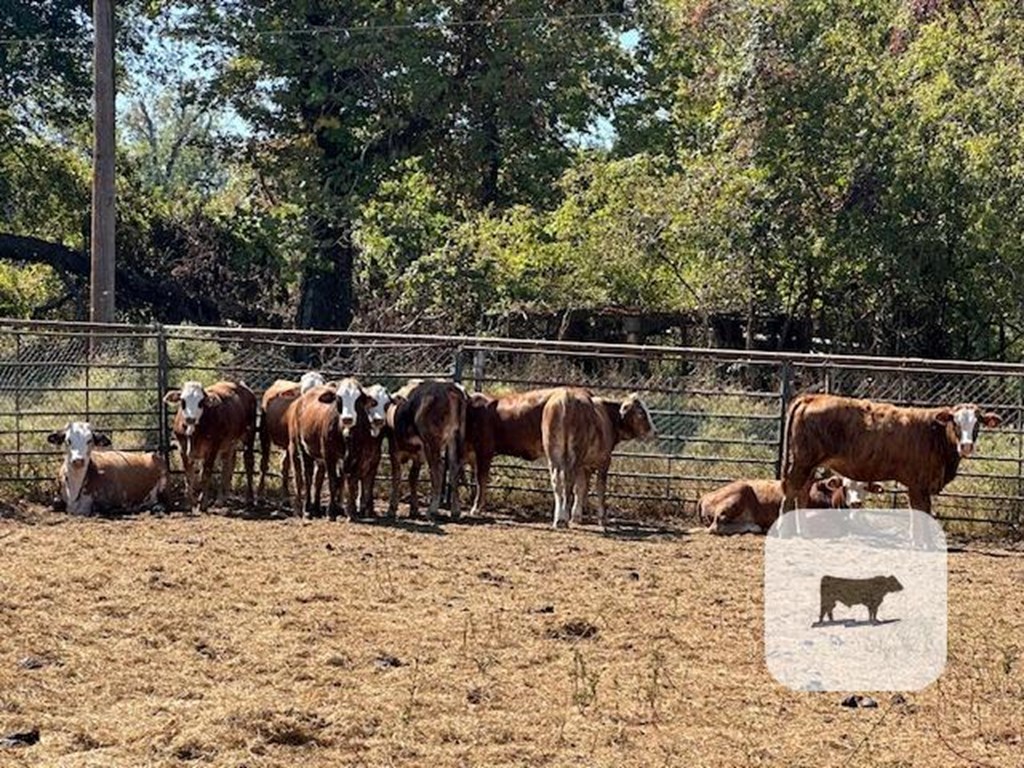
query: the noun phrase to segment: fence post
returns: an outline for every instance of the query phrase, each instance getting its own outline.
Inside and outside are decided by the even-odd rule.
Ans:
[[[21,419],[22,409],[21,394],[24,387],[24,374],[26,366],[22,363],[22,336],[20,332],[15,332],[16,357],[15,394],[14,400],[15,406],[15,439],[16,461],[16,476],[18,480],[22,480],[22,426]]]
[[[473,364],[473,388],[476,393],[482,391],[482,385],[485,371],[486,351],[481,348],[474,351]]]
[[[1017,497],[1014,513],[1014,526],[1019,529],[1022,518],[1021,509],[1024,492],[1024,377],[1018,377],[1018,386],[1017,427],[1018,460]]]
[[[775,465],[775,472],[776,478],[781,479],[788,446],[786,442],[786,419],[792,388],[792,366],[790,360],[785,360],[782,364],[780,375],[781,380],[780,387],[780,414],[778,448]]]
[[[170,467],[169,455],[170,451],[170,440],[163,398],[169,387],[169,363],[167,351],[166,334],[164,325],[155,323],[157,366],[157,395],[156,400],[158,431],[159,451],[167,466]]]
[[[454,489],[448,481],[449,472],[447,451],[444,458],[444,470],[442,476],[442,502],[447,509],[451,510],[453,494],[457,493],[457,487]],[[464,348],[460,346],[455,349],[452,366],[452,380],[461,385],[463,372],[463,356]],[[459,477],[461,477],[461,466],[458,472]]]
[[[462,382],[463,367],[463,356],[464,348],[461,346],[457,347],[453,358],[452,373],[452,378],[455,382],[460,383]]]

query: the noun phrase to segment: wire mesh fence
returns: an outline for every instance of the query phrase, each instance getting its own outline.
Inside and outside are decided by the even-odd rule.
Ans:
[[[349,375],[393,389],[416,377],[453,377],[471,389],[493,393],[561,385],[579,385],[610,396],[639,391],[650,408],[658,435],[651,441],[619,445],[609,479],[609,502],[614,514],[692,515],[699,495],[732,479],[776,477],[780,467],[785,404],[801,392],[831,392],[905,405],[947,405],[972,401],[1003,416],[1003,424],[982,434],[977,455],[961,464],[959,475],[935,501],[936,512],[947,519],[1019,525],[1024,504],[1024,459],[1021,412],[1024,407],[1024,365],[853,357],[455,337],[312,332],[261,329],[101,325],[0,321],[0,481],[25,494],[52,481],[61,458],[45,437],[71,420],[87,420],[109,434],[118,448],[169,449],[169,415],[161,402],[164,392],[192,379],[208,383],[227,377],[242,378],[258,393],[279,378],[298,379],[306,370],[321,370],[330,377]],[[492,472],[493,504],[548,509],[551,486],[544,463],[499,458]],[[893,484],[885,503],[904,504],[901,490]]]

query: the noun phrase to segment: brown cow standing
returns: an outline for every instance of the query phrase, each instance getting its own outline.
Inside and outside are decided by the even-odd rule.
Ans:
[[[391,398],[386,388],[378,383],[364,388],[365,393],[374,404],[367,411],[358,413],[357,422],[346,439],[343,463],[343,474],[348,491],[347,512],[350,519],[355,516],[357,495],[359,500],[359,514],[365,517],[373,516],[373,490],[382,453],[382,444],[385,437],[386,415]]]
[[[179,405],[172,428],[180,449],[185,472],[185,483],[191,509],[194,513],[207,510],[209,503],[208,492],[214,464],[219,457],[221,465],[221,481],[218,493],[218,504],[230,490],[238,445],[242,443],[247,485],[247,503],[251,506],[253,499],[254,445],[256,428],[257,400],[252,391],[242,382],[221,381],[204,388],[199,381],[187,381],[180,390],[169,391],[164,398],[165,403]]]
[[[980,424],[993,428],[1002,422],[996,413],[984,413],[974,404],[929,408],[906,408],[866,400],[821,394],[798,396],[788,408],[786,433],[787,459],[783,480],[786,509],[795,504],[806,508],[810,480],[816,467],[823,466],[853,479],[869,482],[895,480],[907,487],[911,508],[931,513],[931,496],[940,492],[955,477],[961,457],[972,455]],[[917,531],[911,530],[911,538],[917,541]]]
[[[548,398],[557,390],[549,388],[519,393],[511,393],[495,397],[478,392],[470,396],[466,418],[465,461],[473,465],[476,479],[476,492],[471,514],[483,514],[492,461],[496,455],[505,455],[530,461],[536,460],[544,456],[542,429],[542,413]]]
[[[766,533],[778,517],[784,497],[781,480],[755,479],[751,480],[737,480],[703,495],[698,502],[697,509],[701,523],[708,526],[709,532],[719,534],[746,533]],[[854,508],[862,504],[861,495],[866,492],[881,493],[884,489],[875,483],[867,484],[834,475],[829,478],[812,483],[808,504],[808,509],[841,509]]]
[[[452,490],[451,503],[451,518],[458,519],[460,514],[456,482],[461,464],[465,432],[466,411],[468,398],[464,387],[453,382],[434,380],[413,380],[393,394],[387,413],[388,441],[391,466],[391,495],[389,500],[388,517],[395,517],[400,493],[402,463],[411,462],[409,474],[410,494],[410,518],[418,515],[417,484],[420,464],[426,462],[431,478],[431,498],[427,517],[433,522],[440,507],[444,469],[444,460],[448,461],[449,482]]]
[[[88,422],[71,422],[62,430],[53,432],[47,439],[50,444],[65,446],[65,459],[61,466],[58,478],[60,494],[64,509],[71,515],[90,515],[95,511],[128,510],[166,502],[165,492],[168,478],[167,465],[157,453],[113,450],[93,450],[110,446],[110,438],[93,430]]]
[[[322,386],[325,382],[323,376],[317,372],[306,372],[299,382],[281,379],[276,380],[264,393],[261,399],[258,430],[261,450],[260,477],[257,494],[260,499],[264,496],[266,479],[269,469],[270,454],[273,445],[284,450],[281,467],[282,495],[287,498],[289,490],[290,461],[287,452],[289,441],[287,411],[301,394],[316,386]]]
[[[323,470],[328,478],[329,502],[328,515],[331,520],[336,520],[342,490],[339,469],[344,458],[345,442],[356,425],[360,414],[374,405],[374,401],[364,393],[358,381],[352,377],[338,382],[308,389],[288,410],[289,454],[295,475],[294,511],[296,515],[303,514],[308,517],[316,513],[312,495],[314,469]],[[319,480],[316,495],[319,500]]]
[[[592,396],[587,390],[579,388],[559,388],[549,397],[542,414],[542,439],[550,470],[555,497],[554,526],[568,525],[571,507],[573,523],[581,523],[591,472],[597,471],[598,506],[602,525],[606,525],[607,515],[605,500],[607,477],[614,448],[620,441],[645,438],[653,434],[654,428],[649,412],[637,393],[632,393],[620,402]]]

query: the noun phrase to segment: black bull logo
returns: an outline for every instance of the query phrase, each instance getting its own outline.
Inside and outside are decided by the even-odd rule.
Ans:
[[[820,584],[820,611],[818,624],[824,623],[826,615],[829,622],[834,622],[833,612],[837,603],[841,603],[847,607],[862,605],[867,607],[869,621],[873,624],[879,623],[877,616],[878,610],[885,596],[890,593],[902,591],[903,587],[895,576],[878,576],[862,579],[854,579],[823,575]]]

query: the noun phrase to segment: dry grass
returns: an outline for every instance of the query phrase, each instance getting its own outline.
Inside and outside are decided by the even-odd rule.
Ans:
[[[16,766],[348,766],[413,765],[804,766],[1019,765],[1024,746],[1024,618],[1016,607],[1024,578],[1024,555],[950,554],[949,664],[940,682],[896,705],[883,693],[877,710],[842,709],[840,693],[796,694],[772,682],[762,661],[762,539],[726,538],[630,526],[607,536],[592,528],[553,533],[543,524],[496,522],[431,527],[413,522],[357,524],[207,517],[76,519],[37,512],[17,520],[0,519],[0,617],[0,735],[37,725],[40,744],[0,752],[0,764]],[[18,664],[28,656],[43,663],[34,670]]]

